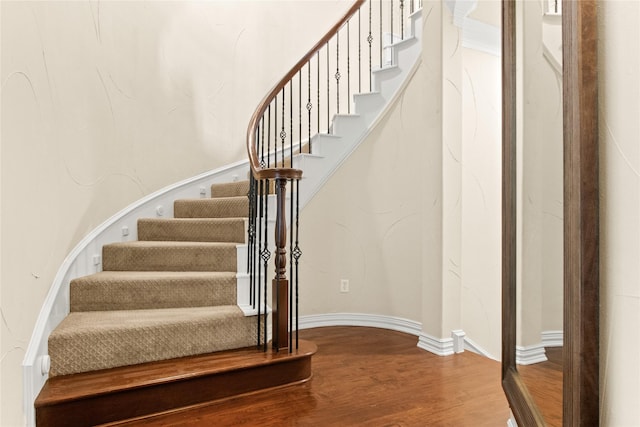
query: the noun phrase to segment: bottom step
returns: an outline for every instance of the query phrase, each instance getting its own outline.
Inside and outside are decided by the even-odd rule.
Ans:
[[[121,421],[148,416],[161,412],[169,411],[269,388],[307,381],[311,376],[311,358],[318,348],[313,342],[300,340],[298,350],[291,353],[285,351],[275,352],[269,350],[265,352],[251,348],[167,360],[86,373],[55,377],[48,380],[35,402],[37,426],[87,426]]]

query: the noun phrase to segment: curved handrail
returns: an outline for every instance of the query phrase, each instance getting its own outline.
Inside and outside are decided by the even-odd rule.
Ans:
[[[365,0],[356,0],[349,10],[345,14],[291,69],[271,90],[263,99],[256,109],[250,120],[247,131],[247,150],[251,169],[254,177],[259,180],[264,179],[300,179],[302,175],[302,171],[297,169],[282,167],[271,168],[261,166],[258,156],[256,136],[259,124],[269,105],[288,83],[302,68],[329,40],[333,38],[342,27],[361,7]]]

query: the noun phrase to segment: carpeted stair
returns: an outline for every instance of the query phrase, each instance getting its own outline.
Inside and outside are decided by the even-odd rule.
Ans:
[[[236,245],[245,242],[245,219],[248,215],[248,181],[212,185],[210,199],[177,200],[174,204],[174,219],[140,219],[138,223],[138,241],[108,244],[103,247],[102,272],[73,280],[70,286],[70,313],[49,337],[50,377],[91,371],[252,346],[257,342],[257,319],[253,316],[245,316],[236,304]]]

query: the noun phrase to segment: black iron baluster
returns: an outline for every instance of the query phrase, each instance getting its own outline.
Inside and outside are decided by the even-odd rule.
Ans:
[[[341,76],[339,69],[339,30],[336,34],[336,72],[334,78],[335,76],[336,82],[336,96],[337,108],[336,113],[339,114],[340,110],[340,100],[339,83]]]
[[[259,218],[257,218],[258,234],[258,239],[256,251],[259,252],[260,260],[264,261],[262,258],[261,244],[262,246],[262,230],[263,226],[262,219],[264,215],[263,194],[263,182],[261,179],[259,183],[258,196],[259,200],[258,205],[258,212]],[[257,275],[255,280],[257,285],[257,318],[258,328],[257,330],[258,342],[259,347],[261,340],[261,318],[262,308],[261,304],[262,268],[263,264],[258,261]],[[266,349],[266,338],[265,340],[265,351]],[[266,325],[266,318],[265,320],[265,327]]]
[[[350,114],[351,95],[350,88],[350,27],[349,22],[351,21],[347,21],[347,98],[348,114]]]
[[[361,93],[362,89],[361,88],[361,73],[362,75],[361,68],[361,22],[361,9],[358,9],[358,64],[358,93]]]
[[[404,40],[404,0],[400,0],[400,11],[401,17],[400,15],[401,33],[401,40]]]
[[[374,0],[369,0],[369,28],[367,40],[369,45],[369,74],[368,72],[369,78],[369,91],[372,92],[372,43],[373,39],[372,32],[372,1]]]
[[[293,157],[293,78],[289,83],[289,90],[290,94],[289,98],[290,114],[289,121],[290,119],[290,139],[289,137],[290,143],[290,160],[289,158],[290,167],[292,167]],[[283,164],[284,162],[284,152],[283,154]]]
[[[298,89],[299,97],[299,115],[298,119],[299,131],[299,145],[298,149],[299,153],[302,153],[302,115],[301,107],[302,79],[302,69],[298,72],[299,78],[299,91]]]
[[[307,106],[308,114],[308,141],[309,148],[308,150],[310,154],[312,152],[311,147],[311,112],[312,108],[311,97],[311,63],[309,59],[308,64],[308,102],[306,108]]]
[[[390,0],[390,44],[392,45],[394,42],[393,23],[393,0]],[[391,54],[391,64],[392,62],[393,57]]]
[[[303,253],[302,252],[299,247],[299,188],[300,180],[296,180],[295,201],[296,201],[295,224],[295,244],[294,248],[295,268],[295,302],[296,324],[295,328],[296,332],[296,348],[298,348],[299,314],[299,283],[298,278],[299,268],[299,259]],[[292,189],[292,195],[293,193],[293,187]]]
[[[263,168],[264,166],[264,120],[265,118],[263,113],[263,116],[261,120],[261,145],[260,143],[261,149],[261,164]]]
[[[289,299],[289,320],[288,324],[289,326],[288,330],[291,331],[293,330],[293,292],[292,292],[294,277],[293,254],[293,241],[294,227],[289,227],[289,270],[290,270],[289,274],[290,280],[288,284],[289,290],[288,289]],[[290,210],[290,218],[293,222],[293,199],[294,195],[293,191],[294,185],[294,179],[290,179],[291,187]],[[292,343],[292,335],[293,334],[289,333],[289,352],[292,352],[293,348]]]
[[[383,48],[383,34],[382,30],[383,18],[383,2],[384,1],[380,0],[379,5],[380,5],[379,10],[380,14],[379,15],[379,56],[380,68],[382,68]]]
[[[331,133],[330,132],[330,77],[330,67],[329,63],[330,59],[329,60],[330,55],[329,46],[329,41],[326,42],[327,56],[326,54],[327,62],[327,103],[326,101],[327,107],[327,134]]]
[[[274,132],[273,136],[274,140],[274,167],[277,167],[277,160],[278,162],[277,153],[278,129],[278,105],[277,96],[275,96],[274,99]]]
[[[247,273],[249,277],[250,304],[254,305],[255,301],[254,299],[253,274],[253,252],[252,254],[254,238],[252,231],[254,224],[254,211],[253,207],[254,197],[253,191],[254,181],[253,175],[251,175],[249,181],[249,191],[247,195],[249,202],[248,230],[247,237]]]
[[[317,56],[317,132],[319,135],[320,131],[320,52],[318,49]]]
[[[267,162],[267,167],[270,167],[270,144],[271,132],[270,127],[271,129],[271,104],[269,104],[267,111],[267,118],[268,116],[267,125],[267,159],[266,164]]]
[[[285,89],[283,86],[282,91],[282,122],[280,135],[281,141],[281,149],[282,167],[285,167],[285,141],[286,137],[285,124]],[[277,161],[276,164],[277,166]]]
[[[268,248],[268,207],[269,181],[267,178],[265,181],[264,206],[264,246],[261,255],[264,262],[264,286],[263,290],[264,298],[264,311],[265,315],[264,338],[264,349],[266,352],[267,344],[267,328],[266,324],[267,292],[267,280],[268,262],[271,256],[271,254]]]

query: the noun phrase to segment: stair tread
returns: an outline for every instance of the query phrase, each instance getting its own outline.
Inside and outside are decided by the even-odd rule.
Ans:
[[[180,279],[214,279],[221,278],[236,277],[236,272],[202,271],[103,271],[94,274],[73,279],[73,282],[89,281],[93,279],[97,279],[103,281],[118,281],[137,280],[157,280],[170,281]]]
[[[291,353],[285,351],[275,352],[270,349],[266,352],[253,346],[238,349],[145,363],[102,370],[50,378],[35,401],[36,408],[89,397],[103,395],[117,391],[130,390],[227,372],[247,369],[246,368],[285,362],[295,359],[308,357],[317,351],[317,347],[314,343],[300,339],[298,350]]]
[[[194,323],[211,320],[222,317],[233,316],[244,318],[244,314],[237,305],[229,305],[225,306],[186,307],[154,309],[76,312],[70,313],[52,333],[51,337],[55,337],[79,333],[121,330],[133,328],[153,327],[186,322]]]
[[[78,278],[71,281],[70,290],[70,304],[72,312],[85,311],[126,310],[159,308],[211,306],[235,304],[237,300],[236,287],[236,272],[218,272],[124,271],[104,271],[95,274]]]
[[[178,247],[184,248],[195,247],[232,247],[234,248],[239,244],[234,242],[202,242],[180,241],[131,241],[127,242],[118,242],[106,244],[103,247],[112,247],[116,248],[119,247],[124,248],[128,247],[137,248],[162,248],[169,247],[167,248]]]
[[[68,315],[49,336],[49,350],[51,357],[51,377],[130,365],[249,346],[256,342],[257,332],[257,324],[255,316],[246,317],[238,305],[227,306],[106,311],[73,312]]]
[[[238,181],[223,183],[216,183],[211,185],[211,198],[234,196],[242,196],[246,197],[249,190],[250,185],[248,180],[244,180],[242,181]]]
[[[245,218],[239,217],[234,218],[170,218],[166,219],[158,218],[143,218],[138,220],[138,240],[143,241],[210,241],[244,243],[245,239]]]
[[[107,244],[102,247],[103,255],[102,265],[104,271],[237,271],[237,243],[223,242],[147,241],[132,241]]]
[[[223,197],[196,199],[179,199],[174,202],[174,217],[179,218],[248,218],[249,206],[248,196],[236,196],[234,197]]]

